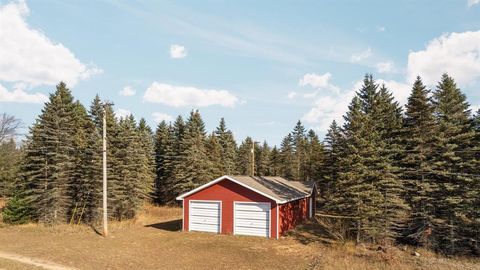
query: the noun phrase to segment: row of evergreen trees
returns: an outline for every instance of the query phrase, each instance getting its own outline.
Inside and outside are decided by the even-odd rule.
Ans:
[[[305,128],[299,120],[292,133],[288,134],[282,142],[280,149],[270,147],[265,141],[260,145],[249,136],[238,146],[231,131],[227,129],[225,121],[222,117],[216,130],[210,134],[206,133],[204,123],[198,111],[192,111],[186,121],[179,115],[173,123],[162,122],[158,125],[155,135],[156,179],[155,197],[157,203],[174,203],[176,196],[223,175],[258,175],[262,176],[281,175],[290,179],[307,180],[319,179],[323,161],[324,153],[323,145],[313,130],[306,132]]]
[[[154,176],[153,141],[152,132],[143,119],[137,124],[132,116],[117,120],[110,105],[103,106],[98,96],[94,99],[88,112],[79,101],[74,101],[70,91],[64,83],[60,83],[45,105],[40,116],[33,125],[23,147],[23,154],[19,167],[15,183],[15,189],[11,192],[9,201],[4,210],[4,222],[19,223],[31,220],[49,223],[66,223],[93,222],[100,218],[102,190],[102,135],[103,115],[105,110],[108,133],[108,198],[110,218],[119,220],[133,217],[140,208],[153,189]]]
[[[371,75],[367,75],[361,88],[351,102],[341,127],[333,122],[323,142],[313,130],[307,131],[300,121],[282,141],[280,147],[257,143],[248,137],[238,145],[223,118],[214,132],[208,133],[198,111],[192,111],[186,121],[179,115],[173,123],[160,122],[154,134],[142,119],[138,124],[132,116],[117,120],[110,105],[105,106],[108,135],[108,152],[109,210],[110,218],[119,220],[133,217],[147,199],[162,204],[174,203],[176,196],[224,174],[261,175],[278,175],[299,181],[313,180],[318,182],[322,212],[350,217],[344,220],[348,236],[356,240],[382,243],[401,242],[430,247],[446,253],[468,253],[476,250],[480,231],[480,112],[472,114],[464,94],[460,91],[451,77],[444,75],[434,91],[428,90],[419,77],[415,82],[404,111],[384,85],[378,85]],[[5,221],[20,222],[31,219],[43,222],[93,222],[99,218],[101,191],[102,126],[103,106],[97,96],[88,111],[74,98],[62,82],[46,105],[26,141],[16,179],[16,189],[11,194],[4,215]]]
[[[385,86],[377,85],[370,74],[365,77],[363,85],[351,102],[342,127],[333,122],[325,140],[326,154],[323,177],[319,178],[325,209],[334,213],[351,217],[346,223],[351,236],[358,241],[389,242],[398,241],[425,246],[447,253],[462,253],[477,252],[480,239],[480,133],[479,125],[480,111],[472,117],[466,97],[458,88],[452,78],[444,74],[433,93],[427,89],[419,76],[415,82],[404,113]]]

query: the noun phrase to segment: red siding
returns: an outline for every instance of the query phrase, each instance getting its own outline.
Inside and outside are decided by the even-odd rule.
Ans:
[[[183,204],[184,212],[183,227],[185,231],[188,231],[189,219],[188,221],[189,201],[192,200],[210,200],[221,201],[221,234],[233,234],[233,216],[234,212],[233,205],[235,201],[242,202],[271,202],[270,221],[270,238],[277,238],[277,206],[276,202],[253,191],[229,180],[222,180],[222,181],[188,196],[184,200]]]
[[[280,205],[279,218],[279,234],[283,235],[290,230],[294,229],[297,225],[302,223],[309,218],[309,208],[310,206],[309,201],[312,197],[312,215],[314,215],[316,210],[316,202],[315,200],[316,190],[314,189],[312,196],[293,201]]]

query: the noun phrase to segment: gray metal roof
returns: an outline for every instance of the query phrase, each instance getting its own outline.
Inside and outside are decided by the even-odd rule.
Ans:
[[[273,198],[277,201],[286,202],[302,198],[309,196],[312,192],[314,186],[314,182],[307,182],[291,181],[286,179],[282,177],[274,176],[255,176],[234,175],[232,176],[227,176],[251,188],[267,195]]]

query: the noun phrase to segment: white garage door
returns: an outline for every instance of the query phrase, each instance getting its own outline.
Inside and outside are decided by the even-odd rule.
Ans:
[[[253,203],[235,202],[234,209],[234,234],[239,235],[247,235],[256,236],[269,237],[270,233],[270,203]]]
[[[221,212],[220,202],[208,201],[190,201],[189,216],[189,231],[198,231],[209,232],[220,233],[220,210]]]

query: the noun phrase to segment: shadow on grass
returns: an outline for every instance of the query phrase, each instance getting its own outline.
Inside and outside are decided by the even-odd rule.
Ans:
[[[308,221],[304,223],[299,225],[293,230],[287,233],[287,235],[296,239],[301,243],[306,245],[314,242],[318,242],[326,244],[331,244],[337,240],[329,233],[327,229],[320,224],[316,218]]]
[[[178,219],[176,220],[172,220],[164,222],[151,224],[144,226],[146,227],[150,227],[162,230],[170,231],[172,232],[181,231],[182,225],[182,219]]]

